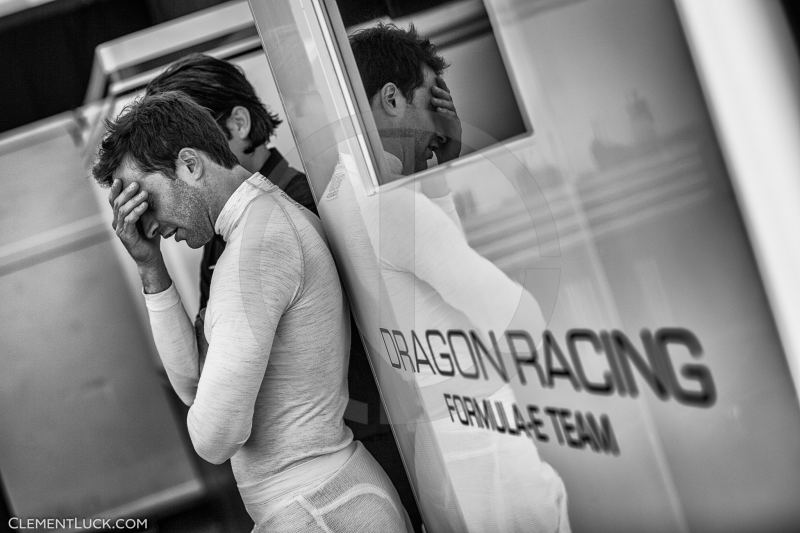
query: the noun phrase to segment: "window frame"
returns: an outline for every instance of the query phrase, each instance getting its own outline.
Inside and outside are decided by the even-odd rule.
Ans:
[[[382,145],[355,59],[350,48],[348,33],[344,26],[336,0],[315,0],[314,4],[319,8],[317,14],[321,26],[327,31],[330,38],[330,47],[341,68],[341,81],[343,90],[355,110],[354,120],[361,134],[359,141],[366,159],[370,165],[370,182],[365,184],[368,195],[405,186],[440,172],[445,172],[449,169],[491,158],[501,152],[515,151],[514,147],[524,142],[535,134],[535,129],[521,93],[518,77],[510,65],[506,44],[499,29],[498,15],[490,0],[464,0],[452,3],[473,5],[473,11],[477,11],[480,6],[484,8],[488,19],[491,31],[500,53],[502,64],[514,96],[525,131],[507,138],[503,139],[447,162],[437,164],[426,169],[382,184],[380,176],[388,174],[382,157],[377,157],[379,146],[382,152]],[[406,19],[398,19],[390,21],[403,24]]]

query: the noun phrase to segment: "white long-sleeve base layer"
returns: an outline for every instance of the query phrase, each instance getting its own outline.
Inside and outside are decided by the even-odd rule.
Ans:
[[[216,223],[216,231],[224,237],[227,246],[214,271],[204,329],[210,345],[201,374],[193,328],[174,286],[160,293],[145,295],[155,342],[171,383],[182,400],[190,406],[187,421],[190,437],[198,455],[213,463],[221,463],[230,458],[239,489],[250,514],[257,520],[260,495],[276,496],[269,483],[285,478],[286,470],[322,458],[338,456],[352,441],[352,434],[342,418],[348,399],[347,380],[349,341],[348,311],[334,263],[317,220],[261,175],[256,173],[238,188],[225,205]]]

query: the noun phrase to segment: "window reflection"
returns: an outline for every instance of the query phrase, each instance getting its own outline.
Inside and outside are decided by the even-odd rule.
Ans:
[[[375,1],[341,2],[338,7],[351,49],[342,52],[362,119],[372,143],[373,154],[380,169],[379,183],[384,184],[458,158],[528,131],[503,62],[485,7],[481,1],[470,0],[422,5],[414,2],[401,8],[391,3]],[[336,9],[329,1],[329,11]]]

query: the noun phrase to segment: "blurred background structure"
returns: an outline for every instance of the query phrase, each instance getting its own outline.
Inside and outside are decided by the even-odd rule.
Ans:
[[[4,111],[0,117],[0,133],[83,105],[90,77],[96,46],[117,38],[224,2],[224,0],[173,0],[166,2],[158,0],[1,0],[0,5],[0,72],[4,72],[4,80],[0,87],[0,101],[4,102]],[[381,9],[374,7],[376,3],[364,0],[346,0],[339,3],[346,25],[385,16],[396,18],[417,10],[431,2],[383,0]],[[797,37],[800,8],[794,0],[781,0]]]
[[[165,2],[156,0],[4,0],[0,4],[0,68],[4,74],[0,96],[6,110],[0,120],[0,131],[6,131],[83,105],[93,63],[95,47],[110,40],[222,3],[220,0],[180,0]]]

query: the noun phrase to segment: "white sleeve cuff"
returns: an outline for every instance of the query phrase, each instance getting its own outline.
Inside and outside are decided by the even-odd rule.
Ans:
[[[181,302],[179,294],[176,289],[174,283],[171,283],[168,288],[158,293],[149,294],[142,292],[144,296],[147,309],[150,311],[163,311],[168,309]]]

